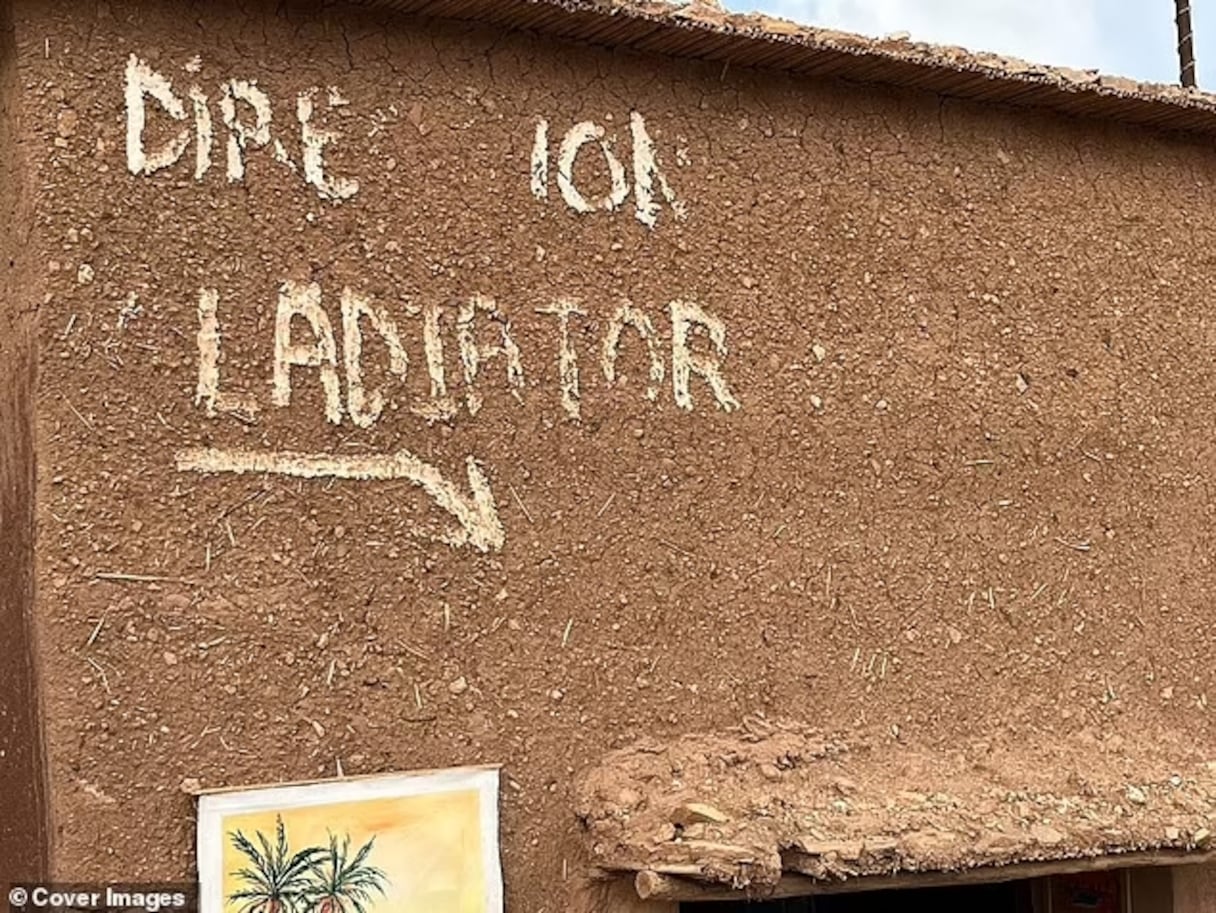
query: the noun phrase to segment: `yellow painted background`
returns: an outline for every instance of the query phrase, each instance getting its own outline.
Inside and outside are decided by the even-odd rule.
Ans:
[[[282,814],[291,853],[312,845],[327,848],[331,831],[340,840],[349,832],[351,841],[348,859],[373,835],[377,839],[367,862],[386,873],[385,897],[376,896],[369,913],[485,913],[486,879],[482,857],[479,792],[470,790],[430,795],[364,801],[226,816],[222,820],[225,911],[235,910],[226,897],[246,885],[231,874],[248,863],[246,856],[233,846],[229,834],[239,829],[260,849],[255,833],[260,830],[273,845],[275,837],[276,815]]]

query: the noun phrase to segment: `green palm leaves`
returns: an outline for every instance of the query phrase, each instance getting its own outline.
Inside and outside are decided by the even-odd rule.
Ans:
[[[359,849],[352,858],[349,853],[350,838],[346,835],[341,843],[331,833],[328,849],[313,866],[313,884],[307,893],[309,909],[318,913],[368,913],[367,905],[371,903],[374,892],[383,895],[387,878],[382,871],[366,862],[374,844],[374,837]]]
[[[388,880],[384,872],[366,862],[374,845],[374,837],[351,856],[349,834],[340,842],[331,834],[328,849],[312,846],[294,853],[290,851],[283,822],[280,815],[276,820],[275,839],[273,843],[261,831],[255,832],[257,845],[238,830],[229,834],[232,844],[249,860],[247,865],[232,873],[246,886],[228,895],[227,902],[236,907],[236,913],[367,913],[375,893],[383,896]]]

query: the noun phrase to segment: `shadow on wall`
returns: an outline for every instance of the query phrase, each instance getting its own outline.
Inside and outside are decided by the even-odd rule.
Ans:
[[[12,3],[0,0],[0,176],[0,316],[0,643],[5,661],[0,664],[0,877],[30,880],[47,878],[49,865],[46,789],[30,615],[34,589],[34,436],[32,400],[35,370],[34,310],[24,303],[35,292],[24,285],[23,236],[31,224],[23,192],[25,171],[19,151],[20,109]]]

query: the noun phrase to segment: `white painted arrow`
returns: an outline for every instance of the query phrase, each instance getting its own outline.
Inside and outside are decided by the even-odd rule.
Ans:
[[[460,531],[443,537],[443,541],[454,546],[470,545],[483,552],[501,549],[505,541],[505,534],[488,481],[473,457],[467,457],[467,472],[472,496],[465,496],[434,467],[404,450],[385,455],[339,457],[331,455],[265,451],[232,451],[216,449],[194,449],[177,452],[176,463],[179,471],[209,474],[273,474],[307,479],[326,478],[381,481],[408,480],[428,493],[441,508],[453,515],[460,525]]]

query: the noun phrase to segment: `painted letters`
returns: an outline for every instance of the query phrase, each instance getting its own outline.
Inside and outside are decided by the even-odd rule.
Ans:
[[[476,415],[482,406],[482,397],[474,388],[482,364],[491,358],[502,357],[506,363],[507,383],[518,396],[518,391],[524,385],[524,375],[520,351],[511,336],[509,320],[498,311],[494,300],[476,294],[461,306],[457,322],[457,332],[467,392],[466,403],[470,415]],[[501,344],[484,346],[476,343],[474,322],[478,313],[484,314],[499,325]]]
[[[315,107],[313,99],[319,90],[314,88],[299,94],[297,101],[297,117],[300,123],[303,152],[303,167],[305,180],[325,199],[336,201],[351,199],[359,190],[359,181],[349,178],[335,178],[327,174],[324,158],[325,147],[336,142],[340,136],[336,131],[322,129],[314,124]],[[329,91],[330,107],[337,107],[346,103],[335,88]]]
[[[605,139],[605,131],[603,127],[591,122],[584,122],[574,126],[566,135],[561,144],[558,161],[557,183],[564,200],[575,212],[589,213],[599,209],[611,212],[620,207],[628,197],[629,187],[624,167],[614,154],[611,142]],[[588,201],[574,185],[573,172],[575,162],[583,147],[597,141],[609,169],[611,188],[607,195],[594,203]]]
[[[421,307],[405,303],[379,302],[348,287],[340,290],[337,319],[331,318],[320,284],[288,281],[280,286],[274,329],[271,403],[278,408],[293,407],[293,377],[302,370],[315,369],[324,396],[322,413],[326,422],[340,425],[347,415],[356,428],[371,428],[380,421],[390,403],[430,422],[450,422],[458,417],[458,403],[448,387],[444,333],[454,336],[467,414],[475,418],[484,410],[486,385],[501,385],[485,369],[490,362],[501,359],[503,387],[522,407],[534,404],[525,398],[525,355],[542,359],[544,351],[525,353],[515,341],[511,319],[494,299],[475,293],[456,305],[453,320],[451,309],[434,302]],[[693,410],[693,378],[703,380],[720,409],[729,412],[741,407],[726,378],[727,329],[724,321],[691,300],[674,300],[667,305],[671,323],[671,379],[675,404],[683,410]],[[623,300],[605,315],[603,335],[596,344],[605,389],[621,386],[618,365],[628,329],[644,346],[646,369],[645,399],[657,403],[667,371],[663,338],[647,310]],[[255,398],[221,392],[222,330],[217,291],[203,288],[198,299],[198,376],[195,401],[210,416],[228,412],[258,415]],[[534,309],[536,314],[556,318],[557,400],[568,419],[581,420],[584,406],[577,327],[587,330],[592,324],[584,302],[561,295],[548,306]],[[386,353],[388,382],[368,391],[365,381],[369,342]],[[430,391],[406,387],[411,342],[425,367]],[[345,400],[338,368],[345,379]]]
[[[601,363],[606,382],[613,384],[616,380],[616,363],[623,331],[627,326],[635,329],[646,345],[650,362],[649,385],[646,392],[647,398],[653,402],[657,400],[660,388],[665,376],[665,366],[660,350],[660,341],[650,317],[627,301],[619,306],[610,321],[603,345]]]
[[[229,129],[227,149],[227,176],[230,183],[244,180],[246,167],[245,160],[247,152],[253,148],[265,147],[271,140],[270,128],[272,116],[270,98],[254,83],[243,80],[231,80],[223,85],[220,106],[225,126]],[[249,124],[238,115],[238,102],[251,109],[254,115],[254,122]]]
[[[132,174],[149,175],[172,165],[180,158],[190,141],[190,131],[185,125],[156,151],[149,151],[145,145],[145,132],[147,116],[147,99],[154,99],[165,113],[176,121],[186,121],[186,113],[181,102],[174,94],[169,80],[132,55],[127,63],[125,96],[127,112],[127,135],[126,142],[128,166]]]
[[[292,396],[291,371],[293,367],[318,367],[325,398],[325,414],[328,421],[339,425],[342,420],[341,392],[338,378],[336,346],[330,321],[321,304],[321,287],[315,283],[304,284],[288,281],[283,284],[279,297],[275,326],[274,387],[273,401],[276,406],[285,407],[290,405]],[[293,341],[293,322],[296,317],[303,317],[311,330],[313,338],[310,342],[298,343]]]
[[[132,53],[125,70],[126,136],[127,167],[133,175],[148,176],[171,167],[181,160],[192,141],[195,145],[194,178],[203,181],[212,167],[215,138],[211,99],[200,85],[191,85],[186,93],[190,106],[190,115],[169,78],[151,68],[148,63]],[[274,106],[269,95],[252,80],[233,78],[220,84],[218,102],[220,120],[228,134],[226,145],[226,175],[230,184],[246,181],[251,155],[258,150],[272,150],[271,158],[294,174],[301,172],[282,141],[273,135]],[[314,98],[320,90],[313,88],[301,93],[294,99],[303,179],[321,198],[334,202],[348,201],[358,193],[358,180],[333,175],[327,170],[325,149],[340,140],[339,132],[319,126]],[[156,147],[148,149],[147,126],[150,105],[181,127]],[[329,89],[327,95],[330,109],[347,103],[335,87]],[[198,68],[187,65],[187,71],[193,73]],[[193,131],[187,122],[193,114]]]
[[[562,405],[568,416],[573,419],[579,419],[581,414],[580,399],[578,356],[571,339],[570,330],[570,316],[586,316],[574,299],[562,298],[556,301],[552,307],[537,309],[538,313],[557,316],[559,329],[559,351],[558,360]]]
[[[362,366],[363,340],[360,319],[365,318],[378,333],[388,348],[390,372],[403,380],[407,376],[408,356],[402,344],[397,325],[383,308],[375,306],[370,299],[348,289],[343,290],[341,302],[343,337],[344,363],[346,375],[348,408],[352,420],[358,427],[369,428],[379,419],[384,407],[383,391],[377,390],[368,397],[364,389]]]
[[[557,186],[566,205],[575,213],[614,212],[624,205],[630,194],[629,176],[626,167],[615,154],[614,145],[604,126],[589,120],[575,125],[566,132],[559,146],[557,164]],[[630,114],[630,131],[632,142],[633,187],[636,219],[651,229],[656,228],[663,203],[668,205],[677,221],[683,221],[688,215],[687,207],[677,196],[659,164],[656,145],[648,131],[643,116],[635,111]],[[582,151],[591,144],[596,144],[604,158],[609,174],[609,190],[603,197],[591,200],[576,185],[573,174],[575,163]],[[549,122],[541,117],[536,123],[530,163],[530,188],[534,197],[541,202],[549,200]]]
[[[682,409],[690,410],[694,407],[690,389],[690,378],[694,373],[705,379],[712,389],[719,407],[728,412],[739,408],[739,402],[733,397],[721,372],[719,362],[710,356],[692,352],[689,339],[693,326],[704,327],[720,358],[727,355],[725,324],[693,302],[676,300],[670,303],[673,336],[672,351],[672,376],[675,400]]]

